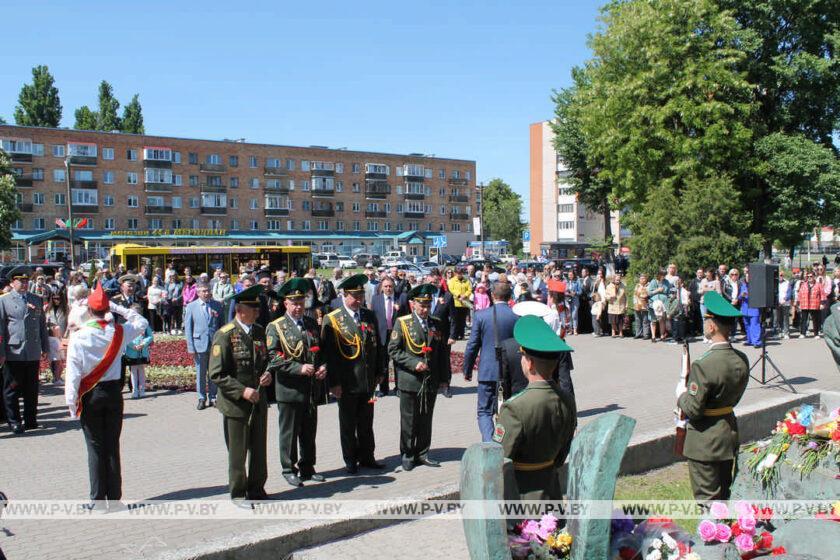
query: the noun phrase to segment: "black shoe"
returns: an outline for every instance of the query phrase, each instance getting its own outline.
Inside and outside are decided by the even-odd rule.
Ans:
[[[247,500],[258,501],[272,500],[271,496],[263,490],[261,491],[247,494]]]
[[[439,467],[442,465],[438,461],[431,459],[427,457],[420,457],[416,462],[417,465],[423,465],[431,467]]]
[[[13,434],[19,435],[24,434],[24,430],[25,431],[23,426],[19,424],[11,424],[10,426]]]
[[[294,472],[289,474],[285,474],[283,475],[288,484],[294,487],[300,487],[304,485],[301,480]]]
[[[360,462],[360,466],[367,468],[374,469],[385,469],[385,464],[376,462],[373,458],[370,461]]]
[[[353,474],[358,474],[358,466],[354,464],[345,464],[345,468],[348,474],[354,475]]]
[[[41,427],[37,422],[35,423],[25,423],[24,426],[25,430],[32,430],[41,428]]]
[[[452,398],[451,388],[448,386],[444,389],[443,396],[446,398]]]
[[[413,460],[412,460],[408,458],[402,458],[402,459],[401,463],[404,471],[409,471],[413,470],[415,465]]]
[[[323,482],[326,480],[324,476],[318,473],[312,472],[310,473],[301,473],[299,477],[301,481],[308,481],[310,480],[316,482]]]
[[[204,399],[199,399],[197,405],[197,410],[202,410],[206,408],[205,401]]]

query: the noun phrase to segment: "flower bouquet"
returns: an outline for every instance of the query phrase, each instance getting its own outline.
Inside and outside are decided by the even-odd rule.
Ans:
[[[769,530],[774,530],[768,520],[772,515],[772,511],[767,508],[761,510],[745,502],[739,502],[735,504],[733,513],[723,502],[713,502],[710,507],[711,518],[702,520],[698,527],[698,533],[702,541],[708,544],[719,543],[734,543],[743,560],[764,556],[773,556],[785,554],[786,550],[782,547],[773,547],[773,537]]]
[[[701,560],[700,554],[691,550],[691,536],[677,527],[670,518],[650,518],[636,525],[632,519],[620,516],[614,516],[611,527],[611,549],[609,559],[614,560]]]
[[[513,531],[509,536],[509,544],[512,556],[516,560],[545,560],[566,559],[570,558],[573,539],[565,530],[558,527],[558,519],[552,515],[546,514],[539,520],[526,520],[516,525]]]

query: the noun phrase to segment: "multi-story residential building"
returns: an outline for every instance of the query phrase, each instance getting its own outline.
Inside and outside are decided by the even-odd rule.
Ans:
[[[446,235],[448,251],[459,253],[474,236],[472,230],[475,202],[475,162],[455,159],[334,149],[319,146],[303,147],[85,131],[0,125],[1,148],[11,156],[22,219],[13,225],[15,247],[3,255],[5,260],[39,260],[67,252],[66,242],[60,240],[29,248],[25,241],[56,227],[56,219],[66,220],[70,203],[74,218],[86,218],[85,228],[77,232],[92,256],[103,256],[112,244],[129,241],[145,244],[307,244],[315,251],[333,251],[351,255],[352,251],[381,252],[401,247],[410,255],[426,255],[433,236]]]
[[[581,254],[590,241],[604,239],[604,216],[590,210],[578,202],[576,195],[569,190],[567,171],[561,163],[553,143],[553,132],[548,121],[530,124],[530,240],[529,253],[534,256],[542,255],[551,258],[573,257]],[[629,233],[619,228],[619,212],[613,212],[611,218],[611,230],[615,244],[620,244],[621,239]]]

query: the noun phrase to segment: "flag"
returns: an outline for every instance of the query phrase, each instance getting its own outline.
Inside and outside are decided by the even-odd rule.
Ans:
[[[77,223],[76,222],[75,229],[80,229],[82,228],[87,224],[88,220],[87,218],[82,218]]]
[[[66,228],[67,226],[65,222],[61,219],[60,218],[56,218],[55,222],[58,227],[61,228]]]

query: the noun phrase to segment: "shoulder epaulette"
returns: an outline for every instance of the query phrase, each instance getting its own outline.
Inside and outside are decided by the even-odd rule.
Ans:
[[[229,332],[235,328],[235,323],[231,322],[220,328],[220,332],[226,333]]]
[[[339,308],[332,311],[327,315],[329,316],[333,316],[339,314],[342,310],[342,308]]]
[[[279,329],[280,323],[285,319],[285,315],[282,316],[269,323],[269,326],[274,326]]]
[[[398,316],[397,320],[402,322],[410,320],[412,317],[412,315],[404,315],[399,317]]]

